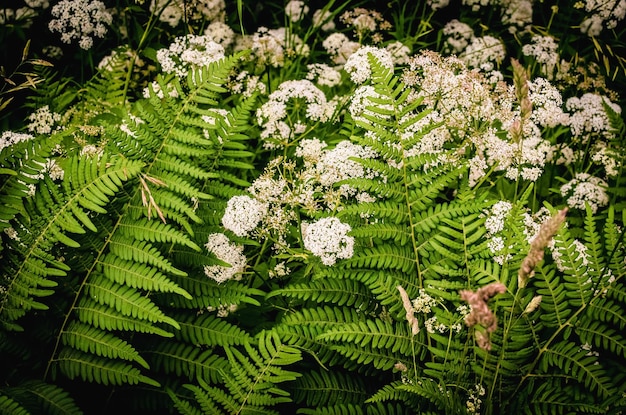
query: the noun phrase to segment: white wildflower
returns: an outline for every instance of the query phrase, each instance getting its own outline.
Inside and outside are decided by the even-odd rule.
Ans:
[[[216,258],[230,265],[229,266],[215,265],[210,265],[204,266],[204,273],[218,283],[221,283],[231,279],[241,279],[241,274],[245,269],[247,259],[243,253],[243,246],[238,245],[230,242],[226,235],[219,233],[213,233],[208,236],[208,240],[205,246],[208,252],[214,254]]]
[[[48,26],[52,32],[60,32],[62,43],[70,43],[74,40],[78,40],[79,46],[83,49],[90,49],[93,44],[93,37],[103,38],[107,32],[107,25],[110,25],[112,21],[112,15],[106,8],[105,4],[99,0],[62,0],[52,8],[51,13],[53,17]]]
[[[597,177],[592,176],[587,173],[577,173],[574,178],[560,188],[561,195],[565,198],[567,203],[570,208],[585,209],[586,204],[588,204],[592,212],[596,213],[599,207],[607,206],[609,198],[606,192],[608,186],[605,181]]]
[[[325,217],[314,222],[302,224],[302,234],[304,247],[317,257],[319,257],[324,265],[334,265],[338,259],[347,259],[352,257],[355,239],[347,234],[351,231],[350,225],[343,223],[338,219],[334,217]]]
[[[313,14],[312,20],[313,22],[313,27],[317,28],[318,26],[322,31],[327,32],[334,30],[336,26],[332,18],[332,14],[329,10],[317,9]]]
[[[222,220],[223,226],[237,235],[241,237],[246,236],[252,231],[265,216],[268,208],[267,204],[259,202],[259,201],[246,195],[241,195],[230,198],[227,204]]]
[[[0,151],[17,143],[20,142],[32,140],[34,137],[30,134],[24,133],[20,133],[9,131],[4,131],[0,137]]]
[[[369,46],[364,46],[359,49],[348,58],[344,66],[344,70],[349,74],[352,81],[357,84],[361,84],[370,78],[371,78],[372,72],[368,58],[369,53],[373,55],[381,65],[393,70],[394,66],[393,57],[390,51],[385,49]]]
[[[334,64],[345,64],[348,58],[362,46],[357,42],[351,41],[345,34],[338,32],[333,32],[321,43],[331,57]]]
[[[316,63],[307,65],[307,71],[306,79],[313,81],[315,81],[318,85],[332,87],[340,84],[341,80],[341,73],[337,69],[325,64]]]
[[[309,8],[303,1],[299,0],[290,0],[285,7],[285,15],[293,22],[298,22],[309,12]]]
[[[156,57],[164,73],[172,73],[181,78],[185,78],[190,70],[207,66],[213,62],[219,61],[225,57],[224,47],[210,39],[207,35],[194,35],[190,34],[183,36],[177,37],[170,45],[167,49],[164,48],[157,51]]]
[[[461,22],[457,19],[453,19],[444,26],[442,30],[443,35],[447,36],[445,43],[446,51],[453,54],[461,53],[468,45],[474,34],[473,29],[468,24]]]
[[[610,139],[614,137],[614,133],[611,129],[609,119],[602,104],[606,104],[619,114],[621,113],[621,107],[610,101],[607,97],[592,93],[586,93],[580,97],[571,97],[566,102],[566,109],[571,112],[570,119],[570,127],[573,135],[577,137],[582,137],[584,142],[588,140],[585,138],[592,134],[596,134],[602,137]]]
[[[235,33],[232,28],[225,23],[220,21],[214,21],[208,25],[204,32],[205,36],[214,42],[220,45],[225,49],[232,45],[235,39]]]
[[[487,35],[482,37],[474,37],[464,51],[459,56],[470,68],[486,68],[493,69],[493,64],[500,65],[506,56],[506,53],[504,45],[502,41],[492,36]]]

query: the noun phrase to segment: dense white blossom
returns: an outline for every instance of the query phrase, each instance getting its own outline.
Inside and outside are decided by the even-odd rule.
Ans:
[[[591,37],[597,37],[605,27],[608,29],[615,29],[619,23],[623,20],[626,15],[626,0],[586,0],[578,2],[589,13],[581,23],[580,28],[581,32],[586,34]]]
[[[103,38],[107,32],[107,25],[110,25],[112,21],[112,15],[106,8],[105,4],[99,0],[62,0],[53,7],[51,12],[53,19],[51,19],[48,26],[51,31],[61,33],[61,42],[68,43],[77,40],[80,47],[86,50],[92,47],[94,37]]]
[[[30,122],[27,127],[29,132],[33,132],[37,134],[50,134],[53,130],[56,123],[60,121],[61,115],[57,113],[51,111],[48,105],[46,105],[39,108],[29,115],[28,119]]]
[[[4,131],[0,137],[0,151],[17,143],[20,142],[32,140],[34,137],[30,134],[24,133],[20,133],[9,131]]]
[[[357,42],[351,41],[345,34],[338,32],[332,32],[322,43],[322,45],[330,56],[335,64],[345,64],[348,58],[362,46]]]
[[[611,101],[605,96],[592,93],[586,93],[580,97],[572,97],[568,98],[565,105],[567,110],[571,112],[569,124],[573,135],[581,138],[586,142],[589,135],[596,134],[606,138],[613,138],[614,134],[611,128],[608,116],[602,104],[606,104],[616,112],[621,114],[621,107]]]
[[[364,159],[374,158],[377,154],[371,149],[351,142],[347,140],[343,140],[336,145],[332,150],[325,150],[316,166],[319,176],[320,183],[324,186],[331,187],[336,183],[343,180],[351,178],[359,178],[368,177],[367,172],[364,166],[351,158]]]
[[[292,22],[296,22],[300,20],[309,12],[309,8],[306,3],[300,0],[290,0],[285,7],[285,14]]]
[[[446,23],[442,30],[443,35],[447,36],[445,43],[446,49],[447,52],[455,54],[461,53],[468,45],[474,34],[473,29],[467,24],[455,19],[453,19]]]
[[[328,65],[320,63],[307,64],[307,70],[306,79],[313,81],[315,81],[318,85],[331,87],[339,85],[341,81],[341,73],[336,69]]]
[[[540,66],[542,74],[546,76],[551,77],[559,61],[560,57],[558,51],[558,44],[553,37],[549,36],[534,35],[531,39],[531,43],[525,44],[522,47],[522,53],[526,56],[532,57]]]
[[[235,33],[232,28],[225,23],[221,21],[214,21],[207,26],[204,32],[204,35],[214,42],[220,44],[225,50],[229,47],[234,43],[235,37]]]
[[[243,252],[243,246],[238,245],[230,241],[227,236],[221,233],[214,233],[209,235],[205,247],[207,251],[215,255],[216,258],[230,265],[229,266],[217,265],[210,265],[204,266],[204,273],[218,283],[221,283],[232,279],[236,280],[241,279],[241,275],[245,268],[247,260]]]
[[[223,59],[225,55],[223,46],[213,41],[209,36],[203,35],[194,35],[191,34],[175,38],[168,48],[164,48],[157,51],[157,59],[164,73],[172,73],[181,78],[185,78],[191,69],[207,66],[211,63]]]
[[[246,195],[241,195],[230,198],[228,202],[222,218],[222,223],[225,229],[229,230],[241,237],[246,236],[254,229],[267,213],[268,205]]]
[[[325,93],[308,80],[302,80],[291,80],[281,83],[277,89],[269,95],[267,102],[257,109],[256,113],[257,121],[262,128],[261,137],[265,139],[270,138],[276,140],[283,145],[291,139],[293,134],[300,133],[296,130],[292,132],[292,127],[296,127],[300,124],[306,125],[312,122],[327,122],[335,111],[336,103],[332,101],[327,101]],[[300,114],[300,118],[294,119],[295,114],[290,115],[291,126],[286,123],[289,102],[304,100],[304,114]],[[270,148],[279,145],[275,143],[265,142],[265,146]]]
[[[274,29],[270,29],[262,26],[253,34],[250,40],[250,45],[244,49],[251,49],[256,59],[257,65],[261,66],[268,65],[274,67],[284,67],[286,56],[309,56],[310,48],[297,34],[289,32],[285,27]]]
[[[529,92],[529,99],[533,105],[533,109],[531,115],[531,119],[538,124],[544,127],[552,128],[561,125],[569,125],[569,115],[562,110],[563,102],[561,92],[545,78],[538,77],[528,82]]]
[[[344,66],[344,70],[349,74],[352,81],[358,84],[361,84],[371,78],[372,72],[368,58],[369,54],[373,55],[381,65],[393,70],[394,66],[393,57],[390,51],[385,49],[369,46],[364,46],[357,50],[356,52],[349,56]]]
[[[348,235],[351,230],[350,225],[341,222],[338,218],[332,217],[325,217],[314,222],[302,224],[302,234],[304,247],[313,254],[321,259],[322,263],[329,266],[335,264],[338,259],[347,259],[352,257],[354,248],[354,238]]]
[[[335,29],[335,24],[332,17],[332,13],[328,10],[318,9],[313,13],[312,21],[315,28],[319,27],[323,31],[327,32]]]
[[[606,192],[608,186],[605,181],[597,177],[592,176],[587,173],[577,173],[574,178],[560,188],[560,193],[566,200],[566,202],[570,208],[575,208],[584,210],[586,205],[588,204],[592,212],[596,213],[599,207],[607,206],[609,198]]]
[[[470,68],[478,68],[491,70],[496,64],[496,66],[503,62],[503,61],[506,56],[506,51],[502,41],[490,35],[472,38],[469,44],[463,52],[459,56]]]

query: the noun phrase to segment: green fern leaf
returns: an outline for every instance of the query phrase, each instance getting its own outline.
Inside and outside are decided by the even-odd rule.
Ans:
[[[326,302],[334,303],[339,306],[348,305],[346,306],[360,307],[367,306],[371,298],[368,292],[365,288],[362,283],[354,280],[344,279],[325,278],[311,281],[310,283],[305,283],[291,284],[284,288],[271,291],[266,298],[270,298],[278,296],[292,297],[317,303]]]
[[[231,369],[228,361],[211,350],[202,348],[197,345],[187,344],[175,342],[164,342],[157,345],[149,352],[149,359],[152,367],[156,370],[179,377],[186,377],[189,381],[193,381],[203,379],[211,383],[218,382],[221,378],[223,372],[227,372]]]
[[[110,280],[102,276],[98,276],[85,284],[86,294],[102,305],[107,305],[124,315],[132,317],[139,320],[144,319],[153,323],[166,323],[178,329],[180,328],[179,324],[172,318],[167,316],[145,295],[131,287],[117,284]]]
[[[61,337],[63,344],[84,352],[114,359],[120,359],[134,361],[138,363],[145,368],[149,368],[148,364],[130,344],[112,334],[90,326],[74,322],[66,328]]]
[[[240,345],[251,340],[250,335],[240,328],[217,316],[205,313],[198,316],[187,316],[181,315],[176,318],[180,326],[180,330],[176,334],[176,338],[194,345],[209,346],[223,346]]]
[[[366,412],[359,406],[352,404],[345,404],[341,403],[330,406],[320,407],[314,408],[316,409],[302,408],[298,409],[296,413],[298,414],[311,415],[364,415]]]
[[[571,342],[564,341],[553,346],[544,352],[540,365],[545,373],[550,373],[550,367],[557,367],[561,370],[585,386],[589,390],[597,392],[599,396],[606,398],[614,395],[615,391],[611,381],[602,366],[596,364],[597,358],[590,355],[579,346]]]
[[[116,283],[148,291],[171,292],[178,294],[188,299],[192,299],[191,295],[170,280],[162,273],[155,268],[143,264],[122,259],[112,254],[105,256],[101,264],[103,274]]]
[[[87,297],[82,297],[80,304],[74,309],[77,313],[79,321],[92,325],[97,328],[110,331],[132,331],[142,333],[156,334],[162,337],[173,337],[174,334],[144,320],[137,319],[131,315],[123,314],[109,307],[93,300]]]
[[[159,382],[141,374],[138,369],[128,364],[119,361],[115,361],[74,350],[65,348],[61,353],[55,362],[62,373],[70,379],[74,379],[79,378],[85,381],[108,385],[138,384],[142,383],[156,387],[160,387]]]
[[[365,381],[360,377],[347,375],[339,371],[328,371],[324,370],[318,371],[312,370],[302,374],[304,375],[296,380],[290,389],[293,394],[293,398],[296,403],[315,408],[324,407],[331,407],[338,404],[361,404],[367,397]]]
[[[31,413],[18,402],[5,395],[0,395],[0,413],[8,415],[31,415]]]

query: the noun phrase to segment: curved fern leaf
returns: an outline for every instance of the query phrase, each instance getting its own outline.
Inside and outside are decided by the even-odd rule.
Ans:
[[[68,349],[64,349],[55,362],[61,372],[70,379],[74,379],[79,378],[85,381],[108,385],[138,384],[143,383],[156,387],[160,386],[159,382],[141,374],[139,369],[125,363],[84,353],[77,350]]]
[[[123,340],[116,337],[112,334],[90,326],[74,322],[63,332],[61,338],[64,344],[81,351],[113,359],[120,359],[134,361],[138,363],[145,368],[149,368],[147,363],[130,344]]]

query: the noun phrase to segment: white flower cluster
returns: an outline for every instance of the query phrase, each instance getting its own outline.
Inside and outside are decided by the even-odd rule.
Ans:
[[[347,259],[352,257],[354,248],[354,238],[348,235],[351,230],[350,225],[341,222],[338,218],[332,217],[325,217],[314,222],[302,224],[302,234],[304,247],[316,256],[320,258],[323,264],[329,266],[334,265],[338,259]]]
[[[211,63],[221,60],[225,57],[225,52],[223,46],[213,41],[210,37],[203,35],[194,35],[191,34],[175,38],[168,48],[164,48],[157,51],[157,59],[164,73],[172,73],[181,78],[185,78],[191,69],[207,66]]]
[[[263,66],[267,65],[278,68],[284,66],[286,57],[303,56],[309,56],[310,48],[297,34],[289,32],[285,27],[274,29],[269,29],[265,27],[259,27],[250,39],[246,38],[242,39],[243,44],[239,47],[243,49],[251,49],[255,57],[258,66]]]
[[[569,125],[572,133],[575,137],[582,138],[582,142],[587,142],[589,135],[598,135],[604,138],[610,139],[614,137],[614,133],[611,129],[609,119],[603,106],[603,103],[609,105],[616,113],[621,113],[621,107],[610,101],[607,97],[592,93],[586,93],[580,97],[572,97],[568,98],[565,105],[567,110],[571,112]]]
[[[336,26],[333,20],[333,14],[329,10],[317,9],[313,14],[312,18],[313,28],[321,28],[321,30],[326,32],[334,30]]]
[[[28,141],[34,138],[31,134],[24,133],[20,133],[9,131],[4,131],[0,137],[0,151],[4,150],[5,148],[10,147],[15,144],[19,142]]]
[[[553,74],[556,68],[560,58],[558,51],[558,44],[553,37],[549,36],[533,35],[530,43],[524,44],[522,48],[522,52],[524,56],[532,57],[540,66],[542,74],[550,78]]]
[[[591,13],[580,23],[580,28],[581,32],[586,34],[591,37],[595,37],[600,34],[604,27],[608,29],[612,29],[616,28],[619,22],[623,20],[626,15],[626,0],[584,0],[584,6],[580,0],[574,7],[584,7],[586,12]]]
[[[569,126],[569,115],[564,112],[562,108],[563,104],[563,99],[560,91],[545,78],[538,77],[528,82],[529,92],[529,98],[534,107],[531,116],[531,120],[543,127],[553,128],[559,125]]]
[[[334,64],[342,65],[346,63],[347,59],[362,46],[357,42],[351,41],[345,34],[338,32],[332,32],[322,43],[322,45],[330,56]]]
[[[605,181],[597,177],[592,176],[587,173],[577,173],[574,178],[560,188],[561,195],[565,198],[567,203],[570,208],[575,208],[584,210],[586,205],[588,204],[592,212],[596,213],[599,207],[607,206],[609,198],[606,192],[608,186]]]
[[[481,37],[474,37],[466,48],[459,56],[466,64],[469,68],[478,68],[482,70],[489,71],[500,65],[506,56],[506,52],[504,44],[501,40],[489,35],[486,35]]]
[[[61,35],[61,41],[68,44],[77,39],[78,43],[81,48],[87,50],[93,46],[93,37],[103,38],[107,32],[107,25],[110,25],[112,21],[112,15],[106,8],[105,4],[99,0],[62,0],[52,8],[51,14],[53,18],[49,23],[49,29],[53,32],[59,32]]]
[[[270,149],[281,145],[285,145],[294,135],[303,133],[310,122],[327,122],[335,111],[336,103],[332,101],[328,102],[324,93],[310,81],[306,80],[292,80],[281,83],[276,91],[272,92],[268,97],[268,101],[258,108],[256,113],[257,121],[262,128],[261,137],[265,139],[271,138],[273,142],[267,141],[263,144]],[[305,104],[304,114],[288,114],[287,105],[291,100],[304,100]],[[286,122],[290,121],[291,125]]]
[[[371,34],[373,42],[377,43],[381,38],[380,33],[375,33],[378,31],[385,31],[391,29],[391,24],[385,19],[381,13],[375,10],[371,10],[360,7],[344,12],[340,17],[341,22],[353,28],[356,35],[361,39],[367,34]]]
[[[285,7],[285,15],[289,18],[291,22],[297,22],[304,18],[305,15],[309,12],[309,8],[306,3],[300,0],[290,0]]]
[[[224,21],[226,16],[225,9],[225,0],[152,0],[149,8],[150,12],[154,14],[159,13],[159,20],[170,25],[172,27],[178,26],[181,21],[185,17],[190,20],[204,20],[209,22],[218,21]]]
[[[232,279],[236,280],[241,279],[241,275],[245,269],[247,259],[243,253],[243,246],[230,242],[227,236],[221,233],[214,233],[209,235],[205,247],[207,251],[215,255],[216,258],[230,265],[231,266],[213,265],[204,266],[204,273],[209,277],[219,283]]]
[[[501,4],[502,10],[502,16],[501,21],[506,25],[510,25],[509,29],[511,32],[515,32],[517,28],[527,27],[532,23],[533,9],[532,0],[502,0]]]
[[[263,203],[247,195],[233,196],[228,202],[222,220],[223,227],[241,237],[246,236],[251,232],[266,215],[268,207],[266,203]]]
[[[489,240],[487,246],[494,255],[493,260],[502,266],[512,255],[503,253],[506,247],[504,239],[500,234],[504,229],[506,220],[512,208],[512,204],[507,201],[498,201],[489,210],[485,212],[487,216],[485,220],[485,227],[487,230],[487,234],[485,235]]]
[[[412,304],[415,310],[414,312],[427,314],[431,312],[436,305],[436,300],[431,296],[421,287],[419,290],[419,296],[412,300]]]
[[[204,32],[204,35],[214,42],[220,44],[224,49],[228,49],[235,41],[235,33],[232,28],[225,23],[221,21],[214,21],[207,26]]]
[[[486,392],[484,387],[480,384],[476,384],[474,388],[469,391],[468,399],[466,403],[467,414],[475,414],[479,413],[482,404],[482,400],[480,397],[484,396]]]
[[[315,63],[313,64],[308,64],[307,67],[308,71],[306,77],[307,80],[314,81],[321,86],[333,87],[339,85],[341,81],[341,74],[338,70],[333,67],[322,63]]]
[[[447,36],[445,43],[445,51],[452,54],[459,54],[468,46],[470,41],[474,36],[473,28],[467,24],[462,22],[457,19],[453,19],[446,23],[442,30],[443,35]]]
[[[324,151],[315,167],[319,180],[322,185],[330,188],[336,183],[351,178],[357,178],[370,177],[367,173],[364,166],[351,158],[364,159],[368,159],[376,157],[376,152],[369,148],[353,143],[348,140],[343,140],[336,145],[333,149]]]
[[[365,45],[349,56],[344,66],[344,70],[349,74],[352,81],[357,84],[361,84],[371,78],[372,72],[368,58],[369,53],[373,55],[381,65],[393,70],[394,66],[393,56],[389,50]]]
[[[46,105],[39,108],[29,115],[27,119],[31,122],[27,125],[28,131],[33,132],[37,134],[50,134],[53,130],[55,126],[55,123],[59,122],[61,118],[61,115],[57,113],[51,111],[48,105]]]
[[[386,109],[391,111],[390,114],[393,113],[393,106],[390,104],[382,104],[378,102],[374,103],[376,99],[382,97],[375,90],[373,86],[369,85],[361,85],[355,90],[350,99],[348,110],[355,121],[360,121],[364,123],[371,124],[372,122],[368,117],[377,118],[381,120],[387,119],[390,117],[368,109],[369,106],[375,106],[379,109]]]

